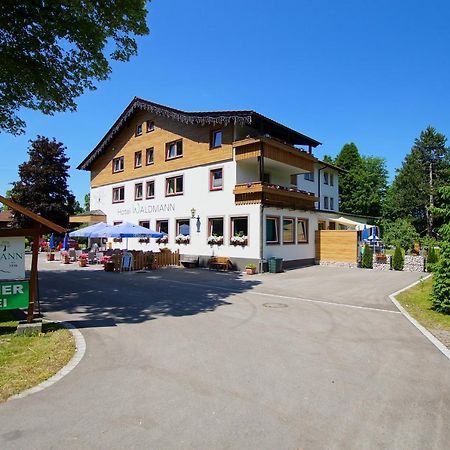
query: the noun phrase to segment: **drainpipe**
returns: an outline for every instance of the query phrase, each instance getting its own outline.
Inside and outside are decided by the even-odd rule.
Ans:
[[[320,211],[321,207],[321,171],[327,167],[328,166],[322,166],[318,171],[318,192],[319,204],[318,208]]]
[[[259,263],[259,273],[263,273],[264,248],[264,193],[263,190],[261,194],[260,215],[260,234]],[[261,154],[259,158],[259,174],[261,185],[263,187],[264,177],[264,143],[261,142]]]

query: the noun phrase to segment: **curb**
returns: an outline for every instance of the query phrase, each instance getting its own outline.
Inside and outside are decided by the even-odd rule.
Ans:
[[[60,380],[72,371],[78,364],[84,356],[86,349],[86,342],[81,332],[70,323],[61,321],[54,321],[55,323],[59,323],[69,330],[72,334],[74,338],[76,347],[74,355],[68,363],[55,374],[46,380],[35,386],[25,390],[8,398],[7,401],[23,398],[48,388]]]
[[[415,286],[421,282],[433,276],[430,274],[425,277],[389,295],[389,298],[394,304],[397,308],[418,330],[440,351],[450,360],[450,350],[439,340],[429,331],[410,315],[396,299],[395,297],[402,292],[407,290]]]

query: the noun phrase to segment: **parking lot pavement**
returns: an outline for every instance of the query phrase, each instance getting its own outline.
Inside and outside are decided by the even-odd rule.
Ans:
[[[284,273],[249,276],[200,270],[167,269],[144,273],[114,274],[74,268],[42,271],[40,284],[43,307],[49,317],[69,320],[80,328],[88,342],[86,356],[73,372],[49,389],[23,399],[0,404],[0,448],[51,448],[254,449],[386,449],[445,449],[450,441],[450,362],[399,313],[385,296],[415,281],[421,274],[349,270],[316,266]]]

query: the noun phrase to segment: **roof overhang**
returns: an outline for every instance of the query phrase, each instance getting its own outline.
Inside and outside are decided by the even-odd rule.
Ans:
[[[99,210],[94,210],[96,211],[89,211],[75,215],[69,217],[69,222],[72,223],[91,223],[93,224],[101,222],[106,222],[106,214]]]

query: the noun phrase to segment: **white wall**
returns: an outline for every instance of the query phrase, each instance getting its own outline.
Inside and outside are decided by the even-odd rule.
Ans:
[[[204,255],[220,255],[232,257],[252,258],[259,259],[259,205],[235,205],[233,190],[236,184],[235,175],[236,171],[235,162],[228,162],[220,164],[200,167],[170,173],[170,177],[184,174],[184,195],[165,197],[165,179],[169,174],[159,175],[91,189],[91,209],[101,209],[107,216],[107,221],[110,225],[117,221],[128,221],[136,224],[140,221],[149,220],[151,229],[155,229],[157,220],[169,219],[169,243],[165,246],[173,250],[180,250],[181,254]],[[231,216],[248,216],[249,230],[248,245],[244,247],[237,247],[229,244],[230,234],[230,220]],[[190,244],[175,244],[176,226],[176,219],[189,219],[193,207],[196,211],[195,216],[199,215],[201,223],[200,234],[196,230],[196,219],[190,219]],[[207,244],[208,232],[208,220],[212,217],[224,217],[224,245],[211,247]],[[155,180],[155,199],[138,201],[134,201],[134,185],[139,182],[143,182],[145,195],[145,183],[150,180]],[[223,191],[209,191],[209,175],[210,169],[223,167]],[[140,244],[137,239],[128,239],[128,249],[159,251],[157,250],[165,245],[158,245],[153,238],[150,244]],[[112,189],[118,186],[125,186],[125,203],[112,204]],[[113,248],[126,248],[125,238],[123,243],[113,243]]]

